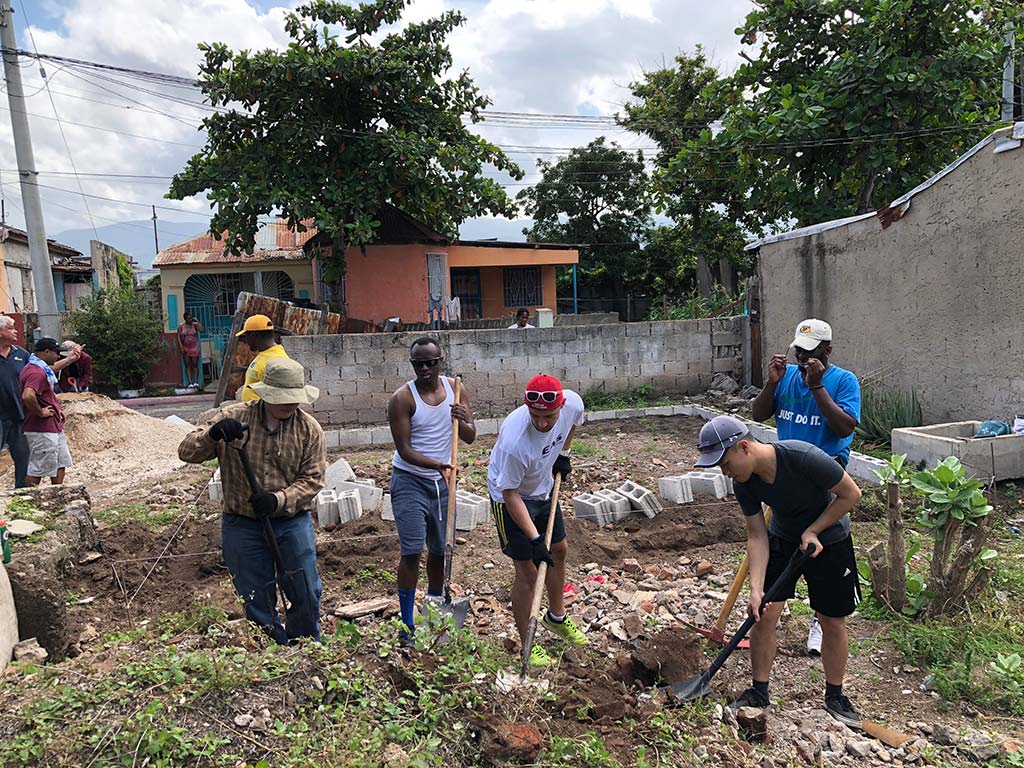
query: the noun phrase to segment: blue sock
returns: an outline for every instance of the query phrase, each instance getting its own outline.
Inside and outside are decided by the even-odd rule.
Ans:
[[[441,597],[443,594],[441,590],[435,590],[428,588],[427,595],[433,597]]]
[[[400,606],[401,620],[406,624],[410,631],[414,631],[414,617],[416,589],[402,589],[397,589]]]

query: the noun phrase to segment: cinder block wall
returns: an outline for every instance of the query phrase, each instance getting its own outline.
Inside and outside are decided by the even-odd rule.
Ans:
[[[728,317],[719,319],[608,324],[515,330],[478,330],[388,334],[354,334],[284,338],[289,356],[305,365],[309,382],[321,388],[321,396],[312,410],[324,427],[385,422],[389,395],[414,376],[409,361],[409,345],[420,335],[434,335],[445,352],[445,373],[462,375],[477,416],[502,416],[519,404],[526,382],[538,372],[557,375],[566,387],[583,394],[591,391],[618,392],[649,386],[657,393],[674,395],[689,394],[707,389],[714,374],[722,371],[742,380],[746,317]]]

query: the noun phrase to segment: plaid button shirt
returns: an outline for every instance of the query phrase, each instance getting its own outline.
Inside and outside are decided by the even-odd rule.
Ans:
[[[318,422],[301,408],[288,420],[280,424],[275,432],[268,429],[262,400],[228,406],[182,440],[178,450],[179,459],[191,463],[200,463],[215,458],[219,460],[224,513],[255,518],[249,499],[252,494],[237,450],[209,437],[209,426],[223,418],[233,418],[249,425],[247,451],[256,478],[263,490],[274,493],[279,503],[273,517],[290,517],[300,512],[312,509],[315,496],[323,487],[326,459],[324,433]]]

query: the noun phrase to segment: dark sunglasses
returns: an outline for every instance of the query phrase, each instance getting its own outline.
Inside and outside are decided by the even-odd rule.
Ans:
[[[426,367],[431,368],[435,366],[440,362],[441,358],[426,359],[410,359],[411,365],[415,368]]]
[[[534,403],[542,400],[547,403],[551,403],[555,402],[561,393],[554,391],[536,392],[538,391],[525,391],[525,399],[530,403]]]

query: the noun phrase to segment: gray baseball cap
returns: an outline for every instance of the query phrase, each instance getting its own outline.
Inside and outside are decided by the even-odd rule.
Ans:
[[[695,465],[697,467],[713,467],[718,465],[722,460],[726,451],[733,445],[749,435],[748,427],[740,420],[728,415],[720,415],[713,418],[704,425],[700,431],[698,447],[701,455]]]

